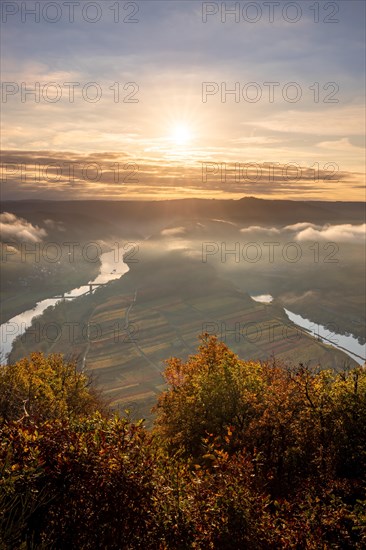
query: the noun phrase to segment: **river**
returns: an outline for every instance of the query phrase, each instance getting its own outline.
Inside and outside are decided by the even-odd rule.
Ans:
[[[334,347],[346,353],[362,366],[365,362],[366,352],[366,345],[361,345],[353,335],[341,335],[329,330],[329,328],[309,320],[284,308],[284,310],[290,320],[300,327],[315,335]],[[53,297],[38,302],[35,307],[16,316],[0,326],[1,347],[0,349],[2,357],[6,357],[10,352],[15,338],[24,333],[31,324],[33,319],[43,313],[49,306],[53,306],[61,300]],[[90,291],[89,284],[105,284],[121,277],[129,270],[128,265],[122,261],[116,262],[115,251],[104,252],[100,257],[101,264],[98,276],[87,284],[65,293],[66,299],[74,299]],[[250,297],[259,303],[272,303],[273,297],[269,294],[263,294]],[[94,293],[98,287],[92,290]]]
[[[366,344],[361,345],[353,335],[343,335],[335,333],[330,327],[326,327],[322,325],[309,320],[284,308],[284,310],[289,319],[298,326],[304,329],[316,337],[318,337],[323,340],[326,344],[331,345],[347,354],[359,364],[362,365],[366,362]],[[261,303],[270,303],[273,301],[273,297],[268,294],[263,294],[261,295],[251,296],[252,299]]]
[[[6,358],[12,348],[14,340],[20,335],[22,335],[31,324],[33,319],[43,313],[48,307],[53,306],[62,300],[59,298],[52,297],[38,302],[35,307],[16,316],[0,326],[1,347],[0,348],[1,356]],[[65,298],[70,299],[74,299],[82,295],[90,292],[89,284],[102,285],[119,278],[125,274],[129,269],[128,265],[121,259],[116,258],[116,252],[114,250],[101,254],[100,259],[101,264],[99,272],[96,278],[87,284],[64,293]],[[92,291],[93,293],[99,288],[95,287]]]

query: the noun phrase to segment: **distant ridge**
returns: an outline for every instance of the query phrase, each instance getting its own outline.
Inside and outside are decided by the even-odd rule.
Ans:
[[[252,197],[244,197],[238,200],[230,199],[210,199],[196,198],[174,199],[153,201],[137,200],[130,201],[88,200],[69,200],[61,201],[39,200],[20,200],[2,201],[1,211],[10,211],[35,223],[42,219],[46,215],[57,215],[58,219],[79,215],[93,218],[94,221],[103,220],[121,223],[125,221],[173,220],[216,218],[224,219],[247,225],[253,223],[266,225],[273,224],[281,226],[298,222],[308,222],[321,224],[328,223],[364,223],[366,218],[365,202],[269,200]]]

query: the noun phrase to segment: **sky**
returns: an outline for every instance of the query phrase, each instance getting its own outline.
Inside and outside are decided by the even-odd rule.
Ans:
[[[159,1],[29,1],[2,1],[2,99],[2,199],[159,199],[189,197],[236,199],[245,196],[301,200],[365,200],[365,2],[361,0],[274,2],[243,2]]]

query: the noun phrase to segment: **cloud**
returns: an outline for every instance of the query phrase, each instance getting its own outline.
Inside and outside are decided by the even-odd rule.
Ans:
[[[306,229],[310,227],[315,229],[316,228],[320,229],[322,227],[308,222],[300,222],[295,224],[286,226],[285,225],[284,230],[294,231],[296,232],[301,230]]]
[[[241,234],[242,233],[256,233],[256,234],[260,233],[269,234],[267,235],[274,234],[279,234],[280,230],[276,228],[272,227],[273,228],[258,226],[251,226],[249,227],[240,229]]]
[[[234,143],[242,145],[269,145],[278,144],[282,143],[282,140],[278,138],[275,138],[271,136],[244,136],[246,137],[241,137],[234,139],[230,140]]]
[[[288,225],[280,229],[274,227],[256,226],[251,226],[240,230],[241,233],[250,234],[279,235],[277,236],[288,237],[297,241],[315,241],[322,240],[330,242],[347,242],[358,243],[366,241],[366,224],[352,225],[354,224],[324,225],[318,225],[308,222],[299,222],[299,223]]]
[[[13,214],[8,212],[0,213],[0,230],[3,240],[10,239],[14,239],[18,241],[24,241],[33,243],[40,242],[47,234],[45,230],[33,225],[22,218],[19,218]]]
[[[84,18],[96,10],[83,12],[83,2],[75,2],[75,16],[71,25],[68,2],[58,2],[62,18],[53,25],[42,17],[36,26],[30,13],[24,25],[19,13],[8,17],[4,30],[8,46],[4,55],[3,80],[34,87],[36,82],[47,89],[49,83],[57,83],[62,91],[60,101],[54,102],[42,91],[38,104],[30,93],[23,102],[20,91],[8,97],[4,122],[3,146],[13,150],[46,149],[85,151],[126,151],[139,166],[140,189],[133,189],[121,178],[118,189],[113,178],[115,171],[104,172],[99,187],[91,181],[77,180],[74,193],[64,176],[39,182],[30,173],[18,195],[12,183],[5,191],[13,198],[101,198],[145,198],[159,195],[158,185],[164,186],[161,196],[178,195],[195,196],[206,191],[200,183],[201,167],[197,165],[195,186],[185,164],[195,158],[207,158],[213,150],[222,149],[212,160],[219,164],[231,159],[232,163],[249,161],[287,164],[294,161],[310,166],[337,160],[344,170],[362,170],[361,151],[342,141],[347,135],[352,140],[364,134],[363,85],[363,40],[364,2],[343,1],[339,25],[315,23],[315,14],[307,2],[297,2],[301,17],[295,25],[285,17],[294,15],[293,7],[288,11],[274,1],[274,23],[269,24],[270,6],[257,6],[259,21],[253,24],[245,16],[247,2],[229,2],[239,9],[237,15],[226,13],[225,2],[212,2],[218,9],[204,24],[201,2],[143,2],[135,17],[139,24],[121,24],[131,19],[130,11],[119,10],[120,25],[112,23],[117,14],[104,2],[95,3],[103,11],[100,19],[91,25]],[[362,190],[328,181],[314,181],[314,176],[296,181],[286,178],[286,172],[282,179],[256,181],[256,176],[222,183],[217,176],[210,189],[211,197],[250,194],[302,199],[326,197],[331,199],[362,200]],[[197,138],[196,150],[179,156],[166,131],[170,118],[192,119],[193,133]],[[219,91],[203,105],[201,92],[204,81],[214,81],[221,90],[230,90],[239,82],[241,90],[239,103],[230,91],[224,103]],[[90,103],[83,95],[84,85],[96,82],[101,88],[100,101]],[[242,92],[249,81],[257,82],[261,97],[257,103],[249,102]],[[295,80],[301,88],[301,100],[294,104],[286,100],[286,85]],[[123,90],[127,82],[136,82],[140,89],[136,96],[139,104],[131,105],[124,101],[131,90]],[[152,157],[161,161],[160,180],[156,183],[150,173]],[[70,102],[66,82],[77,83],[74,102]],[[321,9],[321,22],[327,17],[334,22],[331,5],[329,10]],[[270,82],[276,83],[273,102],[269,97]],[[175,172],[164,161],[177,159]],[[250,126],[255,126],[259,135],[249,135]],[[337,84],[328,82],[335,78],[340,82],[340,91],[336,92]],[[114,95],[120,85],[119,101]],[[255,15],[249,5],[248,16]]]
[[[186,230],[185,227],[181,226],[179,227],[164,229],[165,230],[161,231],[161,235],[166,236],[174,236],[181,235],[185,234]]]
[[[364,133],[364,124],[365,108],[363,104],[355,105],[338,106],[334,108],[330,114],[328,108],[321,111],[309,110],[288,110],[285,112],[278,112],[257,122],[257,126],[274,131],[300,133],[313,135],[315,134],[324,135],[324,128],[328,128],[331,120],[331,132],[333,136],[340,136],[341,139],[345,135],[358,135],[362,136]]]
[[[66,230],[62,222],[58,222],[51,219],[45,219],[43,221],[46,227],[47,227],[51,229],[56,229],[61,232],[67,231]]]
[[[246,195],[264,198],[287,198],[315,200],[332,196],[332,200],[364,200],[363,188],[356,186],[361,184],[363,173],[339,172],[335,174],[319,169],[318,181],[314,181],[314,170],[306,167],[270,163],[271,169],[267,163],[239,163],[240,172],[236,172],[235,159],[239,158],[239,153],[227,163],[226,177],[222,178],[217,160],[227,158],[224,150],[215,151],[207,157],[193,157],[188,164],[167,156],[158,159],[143,155],[137,160],[124,152],[96,152],[88,154],[66,151],[3,151],[3,177],[2,194],[3,200],[32,199],[54,200],[83,199],[143,199],[197,197],[226,198],[240,198]],[[217,173],[208,173],[207,178],[203,178],[203,167],[212,163]]]
[[[317,143],[317,146],[324,149],[331,149],[343,152],[348,152],[353,151],[358,153],[361,147],[356,146],[350,143],[349,138],[345,137],[338,140],[325,141]]]
[[[213,222],[221,223],[223,224],[230,225],[235,227],[238,225],[235,223],[227,220],[219,219],[212,219]],[[200,224],[198,225],[202,225],[203,224]],[[203,227],[205,226],[201,226]]]
[[[322,240],[338,242],[351,242],[356,243],[365,241],[366,237],[366,224],[354,225],[350,224],[334,225],[327,225],[319,229],[310,226],[310,223],[308,228],[302,230],[296,235],[295,239],[299,241],[314,240]]]

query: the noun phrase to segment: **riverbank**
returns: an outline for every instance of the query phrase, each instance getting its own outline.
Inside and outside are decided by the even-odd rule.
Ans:
[[[100,254],[98,271],[95,277],[86,283],[73,289],[67,288],[56,295],[42,299],[31,306],[33,306],[14,316],[0,325],[0,333],[1,343],[0,352],[2,357],[7,357],[10,353],[15,339],[22,335],[31,325],[34,319],[42,314],[46,309],[66,300],[72,300],[76,298],[96,291],[98,287],[106,284],[111,281],[119,278],[125,274],[128,270],[128,266],[124,263],[122,258],[117,258],[114,250]]]
[[[316,323],[283,307],[286,314],[290,321],[291,321],[300,328],[303,329],[305,334],[313,336],[318,340],[337,349],[345,353],[360,365],[364,365],[366,360],[366,345],[360,344],[354,335],[342,335],[335,332],[335,325],[326,327],[318,323]],[[272,295],[268,294],[263,294],[259,295],[252,295],[251,298],[258,303],[271,304],[274,299]]]

